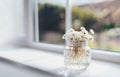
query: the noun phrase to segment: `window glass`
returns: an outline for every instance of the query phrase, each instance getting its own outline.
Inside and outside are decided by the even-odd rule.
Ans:
[[[120,0],[73,0],[72,3],[73,3],[72,6],[72,25],[73,25],[72,27],[77,30],[78,28],[79,30],[80,25],[84,26],[88,31],[91,27],[95,32],[95,40],[94,42],[95,43],[91,42],[89,44],[92,48],[105,50],[114,51],[120,51]]]
[[[46,43],[59,44],[64,44],[64,40],[62,40],[62,36],[65,32],[65,12],[66,0],[38,0],[38,20],[39,26],[38,24],[39,28],[39,41],[42,42]]]
[[[81,27],[79,26],[83,26],[88,30],[92,28],[95,32],[94,38],[96,39],[92,42],[89,42],[89,44],[91,47],[91,48],[104,50],[113,51],[119,52],[120,50],[120,0],[70,0],[72,7],[71,5],[72,25],[72,29],[73,27],[76,31],[77,30]],[[39,35],[39,42],[41,42],[53,44],[64,44],[64,40],[62,40],[62,36],[65,32],[65,9],[67,2],[66,0],[37,0],[38,2],[38,17]]]

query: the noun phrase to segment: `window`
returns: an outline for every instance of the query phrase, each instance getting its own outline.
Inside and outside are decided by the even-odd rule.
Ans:
[[[62,40],[62,36],[65,32],[65,12],[66,0],[59,0],[61,1],[55,0],[37,0],[38,10],[38,25],[39,31],[38,31],[39,33],[38,38],[39,42],[54,44],[60,44],[58,45],[64,44],[64,40]]]
[[[120,7],[119,3],[120,5],[120,0],[94,0],[96,1],[88,0],[82,1],[78,0],[74,0],[73,2],[72,9],[72,27],[77,30],[78,28],[79,30],[80,25],[81,25],[85,26],[88,31],[91,27],[95,32],[95,39],[94,43],[89,43],[92,48],[98,49],[111,51],[116,52],[120,52]]]
[[[116,52],[119,52],[120,50],[120,12],[120,4],[119,6],[120,1],[118,0],[94,0],[96,1],[88,0],[70,0],[72,6],[71,6],[72,26],[75,30],[79,29],[79,28],[81,25],[85,27],[88,31],[90,28],[94,29],[95,33],[95,40],[93,44],[93,42],[89,42],[89,44],[92,48],[96,49],[105,50]],[[66,9],[65,9],[67,2],[67,0],[59,0],[61,1],[53,0],[37,0],[38,14],[38,36],[38,41],[44,43],[59,45],[63,45],[65,43],[63,39],[62,41],[62,36],[65,32],[65,13]]]
[[[120,59],[120,53],[116,53],[116,52],[120,52],[119,45],[120,47],[120,35],[119,19],[119,0],[109,0],[111,1],[105,0],[60,0],[56,2],[56,0],[25,0],[25,5],[24,3],[25,9],[25,19],[26,25],[25,27],[27,35],[27,41],[30,47],[35,48],[41,49],[49,51],[53,51],[59,53],[63,53],[64,49],[64,44],[65,44],[64,40],[61,40],[61,38],[65,31],[70,27],[69,25],[72,24],[73,29],[77,29],[82,25],[86,27],[88,28],[86,29],[92,28],[94,29],[96,33],[95,36],[95,44],[93,43],[89,43],[93,49],[91,50],[92,54],[92,58],[104,60],[109,61],[116,62],[120,63],[119,57]],[[41,10],[44,6],[44,5],[52,7],[57,8],[57,12],[54,14],[58,14],[64,16],[60,19],[59,23],[60,22],[57,26],[59,30],[59,31],[54,30],[55,28],[51,30],[47,30],[39,27],[41,27],[39,20],[39,18],[41,15],[39,17],[39,10]],[[108,13],[106,11],[102,12],[99,11],[101,11],[98,5],[98,4],[102,6],[103,4],[104,6],[104,7],[114,8],[107,4],[111,4],[115,3],[114,6],[118,7],[117,8],[116,12],[113,11],[114,13],[109,12],[108,16],[107,14],[107,19],[103,18],[102,17]],[[60,36],[59,39],[56,40],[58,41],[42,39],[46,33],[48,33],[51,32],[55,34],[61,35]],[[62,12],[61,14],[60,9],[58,13],[58,8],[62,8]],[[60,23],[62,23],[64,26],[60,27]],[[97,24],[103,24],[101,29],[101,25],[94,25]],[[108,52],[103,50],[114,51],[112,52]],[[66,27],[65,24],[66,21],[68,25]],[[70,17],[70,10],[72,10],[71,13],[72,13]],[[90,8],[90,6],[94,6],[92,5],[97,5],[95,6]],[[113,45],[111,46],[106,46],[108,45]],[[73,22],[68,22],[68,21],[72,21]],[[40,29],[43,29],[41,32]],[[52,37],[49,34],[50,38]],[[45,22],[47,23],[46,19]],[[105,24],[101,23],[104,22]],[[57,37],[58,39],[58,36],[56,35]],[[54,38],[56,38],[55,35]],[[104,19],[106,20],[101,20]],[[98,22],[101,21],[103,22]],[[102,38],[97,38],[100,37]],[[105,6],[104,4],[105,2]],[[109,8],[105,8],[107,9]],[[69,12],[68,10],[69,8]],[[115,15],[115,19],[114,17]],[[52,18],[54,18],[53,16]],[[103,36],[104,34],[104,38]],[[110,2],[112,3],[109,3]],[[49,3],[51,4],[48,4]],[[73,6],[70,6],[71,5]],[[111,18],[112,17],[114,18]],[[88,25],[90,26],[87,26]],[[41,34],[42,33],[44,34]],[[48,36],[47,37],[48,39]]]

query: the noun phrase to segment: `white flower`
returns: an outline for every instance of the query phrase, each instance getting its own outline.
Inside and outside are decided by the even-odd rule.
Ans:
[[[67,31],[63,36],[62,38],[64,39],[71,40],[93,40],[93,36],[89,34],[87,30],[83,27],[79,28],[82,30],[80,31],[76,31],[73,29],[72,28]],[[93,33],[94,31],[92,29],[90,30],[91,34],[95,34]]]
[[[83,27],[79,28],[82,30],[85,30],[85,28]]]
[[[65,39],[65,33],[62,38],[63,39]]]
[[[89,34],[92,34],[93,36],[94,32],[91,28],[89,32],[91,33]]]
[[[83,27],[80,28],[82,33],[84,34],[88,34],[88,31]]]
[[[88,34],[88,33],[87,29],[85,32],[84,30],[84,34]]]
[[[93,40],[93,37],[89,34],[85,34],[84,37],[89,40]]]

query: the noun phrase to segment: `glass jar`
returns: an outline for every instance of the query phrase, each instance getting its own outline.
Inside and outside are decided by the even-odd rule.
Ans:
[[[69,40],[66,45],[64,52],[64,63],[66,68],[70,70],[76,70],[80,71],[84,70],[89,66],[91,58],[90,48],[88,46],[88,42],[85,40],[83,41]]]

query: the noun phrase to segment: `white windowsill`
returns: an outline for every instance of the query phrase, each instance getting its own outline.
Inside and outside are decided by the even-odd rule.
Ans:
[[[6,51],[3,52],[2,50],[0,53],[0,57],[13,61],[19,63],[32,67],[38,69],[54,74],[59,76],[59,72],[63,69],[64,65],[63,60],[63,55],[56,53],[52,53],[48,51],[36,50],[37,49],[25,48],[20,48],[22,49],[18,49]],[[119,64],[110,62],[107,62],[96,60],[93,59],[90,66],[88,68],[84,73],[82,73],[78,76],[77,77],[81,76],[86,77],[120,77],[119,70],[120,72],[120,68]]]
[[[97,50],[91,49],[92,57],[94,59],[96,59],[106,61],[117,63],[120,63],[120,53],[112,52],[105,51],[101,50]],[[50,44],[43,43],[39,43],[31,42],[30,44],[29,42],[29,47],[32,48],[40,49],[41,51],[41,49],[44,50],[45,50],[57,53],[63,54],[64,50],[64,48],[65,46],[60,45],[62,46],[58,45]]]

